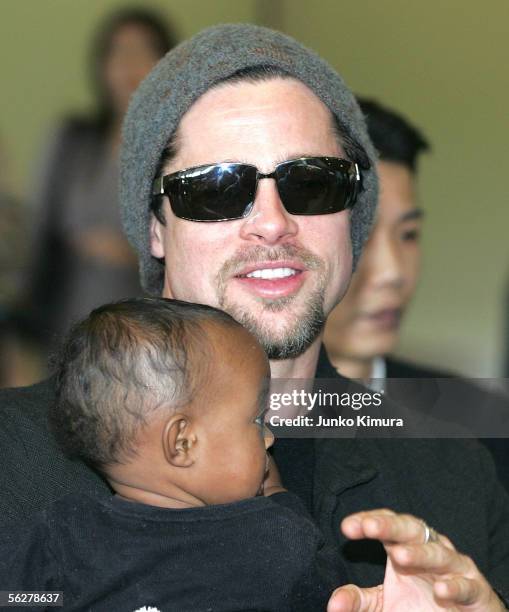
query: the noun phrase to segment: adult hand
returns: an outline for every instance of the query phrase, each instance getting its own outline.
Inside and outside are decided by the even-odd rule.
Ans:
[[[343,520],[341,527],[344,534],[351,539],[376,539],[381,541],[387,553],[387,566],[383,585],[369,588],[360,588],[354,585],[346,585],[335,590],[329,601],[327,612],[445,612],[503,612],[506,608],[470,558],[459,553],[446,537],[428,529],[423,521],[410,515],[398,514],[385,509],[352,514]]]

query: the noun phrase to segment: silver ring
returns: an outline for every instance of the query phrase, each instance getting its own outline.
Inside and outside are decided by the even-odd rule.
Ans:
[[[428,544],[430,542],[437,542],[439,538],[438,537],[438,533],[425,522],[426,521],[421,520],[424,530],[424,544]]]

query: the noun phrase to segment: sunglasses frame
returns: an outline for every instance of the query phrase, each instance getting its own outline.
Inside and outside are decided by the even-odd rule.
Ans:
[[[222,162],[191,167],[174,172],[155,179],[153,183],[152,196],[168,195],[174,215],[185,220],[200,222],[218,222],[242,219],[249,215],[254,205],[259,179],[276,179],[276,188],[278,188],[277,174],[279,169],[287,165],[292,165],[297,162],[324,163],[329,166],[335,165],[346,171],[348,193],[345,198],[345,206],[339,210],[326,211],[319,213],[291,213],[286,207],[280,194],[281,200],[286,211],[290,214],[297,216],[317,216],[323,214],[331,214],[353,208],[356,202],[358,194],[361,188],[361,176],[358,164],[354,162],[341,158],[325,156],[310,156],[287,160],[278,164],[271,173],[261,173],[255,165],[239,162]],[[203,170],[215,168],[225,169],[232,166],[237,166],[256,170],[256,175],[252,200],[246,206],[241,216],[216,219],[198,219],[180,215],[174,210],[168,189],[171,182],[189,179],[189,175]]]

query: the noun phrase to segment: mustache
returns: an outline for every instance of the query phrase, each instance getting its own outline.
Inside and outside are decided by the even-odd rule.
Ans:
[[[292,245],[279,245],[275,247],[266,247],[255,245],[256,246],[247,247],[240,250],[223,264],[218,274],[220,282],[239,273],[248,264],[254,264],[261,262],[284,260],[290,259],[299,262],[306,270],[316,270],[322,268],[324,264],[323,260],[305,248]]]

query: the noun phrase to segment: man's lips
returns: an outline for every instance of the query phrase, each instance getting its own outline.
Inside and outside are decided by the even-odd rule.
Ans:
[[[267,270],[289,269],[297,272],[301,272],[305,270],[305,268],[302,263],[289,260],[278,260],[276,261],[263,261],[250,264],[243,267],[235,276],[240,277],[246,276],[253,273],[253,272]]]
[[[306,270],[302,263],[288,260],[282,260],[278,261],[258,262],[244,266],[233,278],[249,291],[260,297],[271,299],[275,299],[291,295],[299,290],[305,280],[306,274]]]
[[[380,328],[390,330],[399,328],[402,314],[402,308],[384,308],[373,312],[364,313],[361,317]]]

